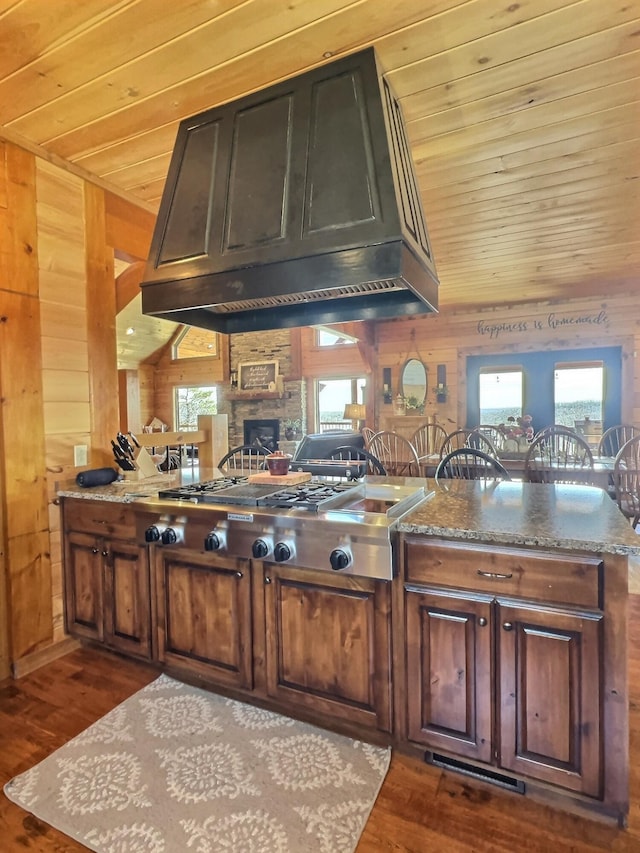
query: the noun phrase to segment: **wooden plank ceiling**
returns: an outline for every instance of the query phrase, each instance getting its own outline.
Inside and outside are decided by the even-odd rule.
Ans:
[[[440,280],[440,308],[495,305],[582,294],[608,294],[636,289],[640,264],[640,155],[640,3],[635,0],[519,0],[393,0],[243,0],[18,0],[0,0],[0,135],[70,163],[157,210],[179,120],[373,43],[404,110]]]

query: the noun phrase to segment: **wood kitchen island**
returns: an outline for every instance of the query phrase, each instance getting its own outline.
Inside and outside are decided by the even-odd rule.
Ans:
[[[400,523],[400,576],[394,591],[394,660],[396,732],[401,743],[439,765],[468,772],[575,811],[605,816],[624,824],[628,810],[628,755],[627,610],[629,553],[638,553],[638,539],[605,491],[587,486],[451,481]]]
[[[627,578],[629,553],[640,554],[638,539],[605,492],[591,487],[453,481],[399,520],[396,577],[390,582],[283,565],[257,559],[240,562],[201,550],[145,545],[136,534],[136,519],[150,510],[148,499],[104,488],[62,491],[65,568],[66,623],[69,633],[147,659],[223,692],[399,749],[573,811],[625,824],[628,807]],[[211,634],[189,632],[189,626],[206,625]],[[314,656],[297,637],[313,638]],[[186,600],[195,619],[183,620]],[[277,667],[286,659],[284,675]]]

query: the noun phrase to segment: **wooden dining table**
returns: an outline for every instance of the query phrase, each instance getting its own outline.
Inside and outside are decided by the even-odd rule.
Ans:
[[[614,457],[593,456],[593,468],[575,463],[570,463],[550,461],[536,469],[543,474],[548,472],[549,478],[561,482],[587,483],[608,490],[613,486]],[[525,479],[525,454],[507,454],[499,456],[499,460],[514,480]]]
[[[589,466],[582,466],[578,464],[554,463],[549,463],[549,472],[557,482],[567,482],[584,483],[598,486],[608,491],[612,490],[615,458],[607,456],[593,456],[593,469]],[[518,454],[507,453],[498,456],[499,461],[508,472],[513,480],[520,480],[524,479],[526,453]],[[427,477],[433,477],[440,460],[439,454],[431,454],[420,457],[421,475]]]

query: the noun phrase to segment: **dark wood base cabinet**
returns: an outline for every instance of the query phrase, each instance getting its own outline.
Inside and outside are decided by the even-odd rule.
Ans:
[[[213,556],[209,553],[166,548],[153,548],[156,587],[158,659],[163,663],[181,668],[220,685],[248,690],[253,688],[252,629],[251,608],[251,574],[249,561]]]
[[[619,564],[605,565],[604,557],[480,546],[408,536],[404,540],[402,606],[404,610],[405,678],[401,708],[408,741],[430,751],[515,776],[516,780],[569,794],[577,805],[612,815],[621,823],[627,810],[625,744],[627,725],[623,699],[626,695],[626,670],[620,666],[626,644],[626,597],[615,595]],[[619,600],[606,604],[607,591]]]
[[[65,500],[63,504],[65,624],[69,635],[96,640],[120,652],[148,659],[152,656],[151,641],[151,609],[147,549],[139,547],[135,541],[134,519],[129,509],[121,504],[84,500]]]
[[[628,743],[627,626],[628,568],[626,555],[506,546],[402,533],[398,541],[399,577],[387,582],[254,560],[243,560],[178,545],[138,545],[135,532],[135,506],[66,497],[63,501],[65,620],[70,635],[103,643],[126,654],[155,659],[178,677],[192,678],[226,694],[379,743],[391,743],[408,752],[490,778],[510,781],[529,795],[577,813],[625,823],[628,810]],[[201,525],[204,542],[209,522],[203,513],[193,522]]]
[[[372,729],[391,732],[390,611],[390,584],[367,579],[265,564],[262,576],[265,594],[266,650],[266,688],[268,696],[284,704],[323,714]]]

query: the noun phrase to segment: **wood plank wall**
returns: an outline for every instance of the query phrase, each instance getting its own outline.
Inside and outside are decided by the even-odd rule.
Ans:
[[[53,623],[53,642],[59,642],[64,636],[62,582],[62,557],[59,510],[54,502],[58,483],[73,474],[73,446],[80,445],[91,447],[91,409],[89,378],[89,358],[87,324],[87,293],[86,289],[83,180],[42,160],[36,160],[38,251],[42,328],[43,406],[51,547]]]
[[[462,313],[448,313],[379,323],[376,330],[377,365],[375,375],[379,392],[383,367],[391,367],[393,395],[398,393],[401,368],[408,357],[420,357],[428,369],[428,390],[425,414],[448,427],[465,425],[466,419],[466,355],[527,352],[609,346],[621,346],[623,355],[623,398],[622,420],[640,424],[640,375],[636,355],[640,347],[640,322],[637,309],[637,294],[630,293],[605,298],[582,298]],[[434,394],[438,364],[445,364],[449,394],[446,403],[438,403]],[[376,420],[392,413],[392,406],[382,404],[381,394],[376,392]]]
[[[26,671],[65,640],[62,607],[62,568],[59,513],[55,498],[60,483],[75,477],[73,446],[80,444],[88,447],[89,468],[110,463],[109,440],[119,427],[116,351],[114,253],[130,258],[147,256],[154,219],[149,213],[12,144],[0,144],[0,466],[0,535],[0,677]],[[145,395],[151,381],[147,368]]]
[[[5,529],[3,540],[5,580],[0,596],[7,597],[0,608],[6,615],[7,636],[2,642],[3,670],[7,663],[7,650],[10,662],[50,642],[52,637],[52,611],[49,530],[46,495],[41,331],[35,199],[36,179],[35,157],[10,143],[4,147],[4,206],[0,208],[0,284],[2,303],[0,322],[0,415],[2,433],[1,482]]]

